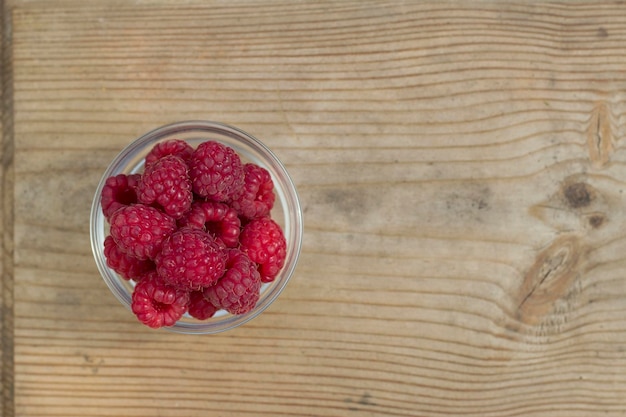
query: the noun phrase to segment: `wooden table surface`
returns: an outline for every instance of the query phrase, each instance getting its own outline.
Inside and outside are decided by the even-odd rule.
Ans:
[[[2,22],[2,416],[466,416],[626,416],[626,4],[622,2],[564,2],[560,3],[432,1],[238,1],[4,0]],[[180,335],[144,328],[112,295],[97,272],[89,244],[89,212],[94,190],[105,167],[119,150],[142,133],[166,123],[189,119],[215,120],[238,126],[263,140],[285,163],[299,190],[305,217],[303,251],[295,275],[279,299],[264,314],[238,329],[211,336]]]

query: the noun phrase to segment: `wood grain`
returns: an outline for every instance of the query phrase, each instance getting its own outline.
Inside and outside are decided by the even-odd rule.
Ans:
[[[14,305],[15,415],[22,416],[543,416],[626,416],[626,300],[625,177],[626,6],[621,3],[408,2],[362,1],[296,3],[274,0],[266,2],[136,3],[61,3],[57,8],[35,2],[13,2],[14,154]],[[93,191],[108,162],[129,141],[153,127],[183,119],[213,119],[236,125],[262,139],[285,163],[300,191],[305,217],[304,247],[297,273],[279,300],[265,314],[239,329],[206,338],[145,330],[119,305],[99,277],[89,249],[88,218]]]

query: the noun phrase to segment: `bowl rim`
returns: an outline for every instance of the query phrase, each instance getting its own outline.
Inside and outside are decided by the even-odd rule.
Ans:
[[[161,141],[172,139],[177,134],[193,132],[226,136],[243,146],[249,147],[256,153],[263,157],[264,164],[272,176],[277,203],[282,205],[287,252],[285,263],[276,279],[264,289],[255,308],[249,312],[241,315],[225,314],[223,319],[193,323],[179,321],[172,326],[160,328],[174,333],[195,334],[211,334],[223,332],[240,326],[257,317],[271,305],[282,292],[293,275],[301,253],[303,234],[303,215],[298,193],[292,178],[279,158],[263,143],[255,137],[236,127],[224,123],[206,120],[187,120],[166,124],[151,130],[133,140],[120,151],[109,164],[103,173],[95,190],[90,213],[90,237],[92,253],[101,277],[119,302],[130,310],[130,294],[121,283],[125,280],[107,266],[101,244],[106,236],[106,220],[100,206],[102,189],[107,179],[128,167],[133,155]],[[143,158],[140,158],[139,165],[133,167],[139,171],[143,166]],[[219,136],[208,139],[220,141]]]

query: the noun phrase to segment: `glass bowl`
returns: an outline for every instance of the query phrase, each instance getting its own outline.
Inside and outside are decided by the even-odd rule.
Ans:
[[[162,328],[173,332],[191,334],[208,334],[222,332],[239,326],[256,317],[272,304],[283,290],[294,272],[301,248],[303,229],[302,212],[298,196],[294,184],[284,166],[269,148],[257,139],[240,129],[220,123],[205,121],[183,121],[163,126],[147,133],[131,143],[116,156],[104,173],[96,189],[91,209],[90,232],[92,251],[99,271],[110,290],[119,301],[130,310],[134,283],[124,279],[107,266],[104,254],[104,241],[108,233],[109,227],[101,209],[101,193],[107,178],[120,174],[142,173],[145,157],[155,144],[170,139],[182,139],[194,147],[207,140],[214,140],[231,147],[239,154],[243,163],[252,162],[268,170],[273,180],[276,200],[270,216],[282,226],[287,244],[286,260],[284,266],[273,282],[263,284],[260,298],[255,308],[246,314],[232,315],[224,311],[219,311],[210,319],[201,321],[186,315],[172,326]]]

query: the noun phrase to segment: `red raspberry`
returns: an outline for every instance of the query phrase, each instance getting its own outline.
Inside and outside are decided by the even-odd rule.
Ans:
[[[123,207],[118,210],[112,215],[110,233],[118,246],[123,252],[140,259],[154,259],[157,254],[161,249],[163,242],[176,228],[176,224],[174,219],[155,208],[137,204]]]
[[[192,291],[190,294],[190,300],[188,310],[189,315],[199,320],[205,320],[211,317],[215,314],[218,309],[204,297],[203,291]]]
[[[190,174],[193,186],[193,191],[198,195],[207,199],[221,202],[228,201],[231,197],[240,193],[244,182],[244,173],[242,163],[238,154],[231,148],[215,141],[207,141],[200,144],[193,153],[189,162]]]
[[[252,163],[244,164],[245,181],[241,193],[233,199],[230,206],[245,218],[252,219],[268,215],[274,204],[275,199],[275,195],[273,191],[274,186],[269,172],[264,168]]]
[[[187,226],[198,229],[204,230],[216,238],[221,240],[226,247],[233,247],[238,246],[241,223],[236,212],[227,205],[223,203],[213,202],[197,202],[192,204],[191,210],[183,217],[179,223],[182,226]]]
[[[286,240],[282,231],[279,225],[269,217],[263,217],[258,219],[253,220],[244,227],[240,235],[240,240],[241,250],[248,255],[251,260],[259,265],[259,271],[263,282],[272,282],[284,264],[286,256]]]
[[[164,208],[164,212],[174,218],[180,218],[191,206],[193,195],[191,189],[191,183],[187,171],[187,166],[181,158],[173,155],[167,155],[147,167],[141,179],[137,188],[138,202],[148,205],[155,203]]]
[[[141,260],[127,254],[120,250],[111,236],[106,236],[104,243],[104,253],[107,265],[119,274],[123,278],[127,280],[132,279],[139,281],[143,275],[151,271],[155,271],[155,263],[149,260]]]
[[[161,251],[156,258],[156,265],[159,276],[168,284],[189,290],[198,290],[213,284],[224,274],[226,256],[220,244],[204,231],[190,228],[182,228],[172,234],[164,243]]]
[[[110,177],[107,179],[101,193],[101,206],[105,217],[108,221],[112,214],[120,208],[126,206],[133,204],[137,202],[136,188],[141,177],[141,174],[124,175],[126,174],[118,174],[120,175]]]
[[[156,328],[173,325],[186,313],[189,300],[189,293],[183,290],[177,289],[162,282],[155,273],[151,273],[136,285],[132,297],[132,302],[131,307],[133,312],[142,323],[152,328]]]
[[[214,305],[219,308],[224,309],[232,314],[243,314],[248,312],[254,308],[260,297],[261,279],[255,263],[251,261],[249,257],[238,249],[229,249],[225,274],[216,284],[204,290],[204,296]]]
[[[184,141],[179,139],[170,139],[156,144],[151,150],[145,158],[145,166],[147,167],[162,158],[168,155],[174,155],[179,157],[186,163],[188,162],[193,152],[193,147]]]

